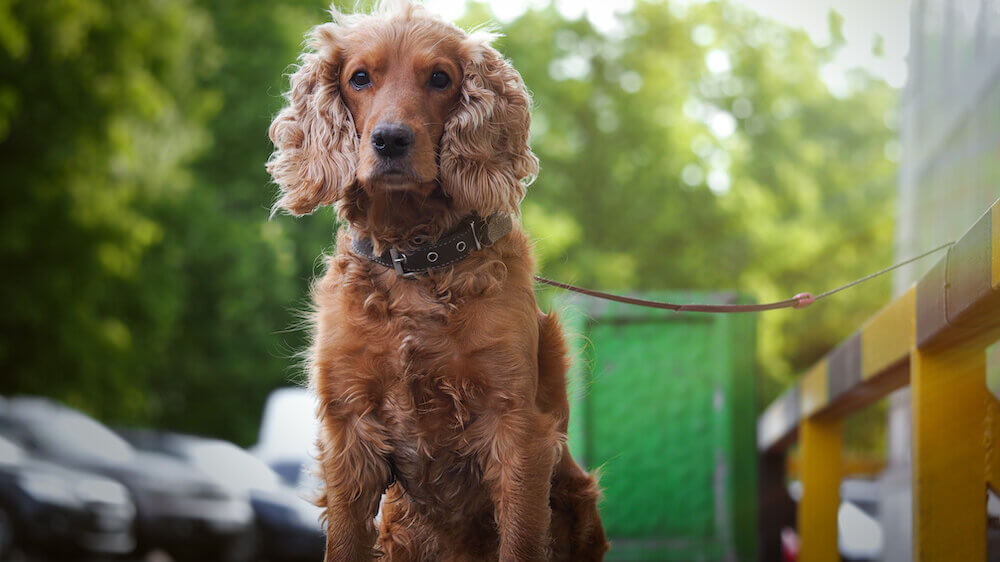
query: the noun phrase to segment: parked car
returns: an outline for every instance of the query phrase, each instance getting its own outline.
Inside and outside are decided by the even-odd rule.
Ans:
[[[267,398],[263,412],[258,442],[249,450],[278,473],[286,484],[297,489],[300,496],[313,497],[319,492],[320,484],[315,474],[317,454],[316,441],[318,433],[318,423],[315,412],[316,406],[315,396],[307,389],[299,387],[285,387],[272,391]]]
[[[881,558],[883,546],[883,534],[881,525],[878,520],[881,492],[877,482],[861,479],[843,479],[840,488],[840,505],[838,509],[838,549],[842,560],[846,562],[870,562]],[[802,483],[796,479],[789,484],[789,494],[796,503],[802,499]]]
[[[47,557],[55,555],[76,556],[128,553],[136,546],[133,530],[135,509],[127,490],[118,482],[90,473],[68,469],[32,458],[15,443],[0,437],[0,560],[7,559],[14,547],[34,555]]]
[[[319,521],[321,510],[298,495],[295,489],[285,484],[277,473],[259,459],[232,443],[221,440],[174,433],[148,430],[123,429],[118,432],[137,449],[171,455],[192,465],[218,484],[239,493],[249,494],[254,511],[257,531],[257,555],[269,561],[323,560],[325,537]]]
[[[249,557],[248,546],[253,543],[253,515],[249,499],[220,486],[187,465],[169,456],[135,451],[128,443],[108,428],[82,413],[47,399],[20,397],[10,399],[0,405],[0,433],[22,445],[30,454],[67,467],[93,472],[118,481],[128,489],[136,506],[138,550],[143,551],[156,547],[162,548],[182,559],[242,560]]]
[[[266,400],[257,443],[249,450],[274,470],[288,486],[295,488],[301,497],[317,497],[323,486],[318,476],[316,459],[318,455],[317,442],[319,424],[316,414],[316,398],[311,390],[300,387],[284,387],[272,391]],[[378,526],[381,516],[381,504],[374,520]]]
[[[316,442],[318,430],[315,396],[307,389],[300,387],[286,387],[273,390],[266,400],[262,416],[258,442],[250,449],[252,453],[274,469],[292,486],[297,485],[303,473],[303,468],[309,469],[317,455]]]

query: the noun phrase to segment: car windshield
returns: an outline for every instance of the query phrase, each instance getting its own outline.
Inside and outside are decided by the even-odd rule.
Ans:
[[[129,462],[133,457],[133,449],[129,444],[109,429],[91,418],[72,409],[38,404],[25,404],[21,407],[12,409],[15,415],[23,422],[34,437],[37,445],[44,453],[51,456],[89,461],[95,460],[116,463]]]
[[[185,452],[190,462],[218,483],[233,489],[242,491],[253,490],[273,490],[279,485],[279,477],[272,469],[249,453],[230,443],[211,441],[190,443],[185,448]]]

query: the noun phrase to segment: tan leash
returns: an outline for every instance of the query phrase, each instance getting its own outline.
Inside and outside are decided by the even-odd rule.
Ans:
[[[551,286],[601,299],[633,305],[651,308],[672,310],[678,312],[737,313],[758,312],[786,308],[804,308],[817,301],[911,263],[955,245],[952,241],[921,254],[815,296],[809,292],[800,293],[791,298],[770,303],[721,305],[707,304],[679,304],[628,297],[580,287],[534,275],[535,280]]]

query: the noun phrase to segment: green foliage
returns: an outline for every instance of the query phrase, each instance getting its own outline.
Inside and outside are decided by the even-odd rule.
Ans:
[[[282,105],[283,72],[299,53],[303,31],[326,16],[319,1],[248,7],[236,2],[91,1],[3,3],[4,24],[0,28],[0,149],[4,180],[0,252],[7,276],[0,293],[9,310],[0,321],[0,392],[52,395],[115,423],[143,423],[218,434],[246,443],[253,441],[265,393],[292,378],[291,351],[301,346],[301,335],[280,333],[291,325],[316,256],[329,243],[330,215],[311,224],[311,232],[282,221],[267,222],[271,194],[263,164],[271,149],[265,132],[271,116]]]
[[[739,6],[713,2],[682,8],[641,1],[623,20],[623,34],[598,33],[586,20],[567,22],[552,8],[530,12],[508,25],[500,46],[522,73],[535,99],[533,143],[543,167],[525,202],[525,222],[533,234],[544,275],[581,284],[619,290],[674,288],[736,289],[763,301],[779,300],[809,289],[816,293],[882,267],[892,259],[892,223],[896,165],[884,155],[896,133],[885,123],[895,108],[897,92],[882,81],[858,72],[851,76],[851,93],[839,98],[830,92],[820,73],[842,43],[840,16],[830,14],[832,45],[818,48],[805,34],[760,18]],[[767,403],[788,380],[846,336],[889,298],[887,277],[803,311],[782,311],[760,315],[759,360],[766,385],[760,399]]]
[[[113,418],[142,417],[155,405],[156,398],[146,393],[148,374],[141,345],[164,335],[163,318],[172,314],[171,295],[162,300],[142,286],[144,256],[170,235],[150,210],[163,198],[177,196],[193,185],[189,164],[206,146],[210,132],[202,125],[213,104],[213,94],[202,89],[202,81],[212,70],[214,48],[210,18],[188,2],[4,1],[0,40],[0,161],[5,186],[0,195],[0,256],[6,276],[0,294],[6,310],[0,321],[0,367],[3,391],[48,394]]]
[[[322,0],[284,0],[277,2],[113,0],[0,0],[0,157],[5,183],[0,210],[0,254],[6,275],[0,291],[6,310],[0,323],[0,392],[49,394],[117,423],[141,423],[220,435],[247,444],[253,440],[263,398],[270,389],[298,378],[292,355],[304,345],[298,324],[319,254],[332,244],[333,216],[327,209],[308,219],[268,218],[275,192],[263,167],[271,148],[265,133],[308,27],[327,19]],[[505,26],[498,46],[511,58],[535,96],[532,143],[543,164],[522,208],[545,276],[616,290],[679,288],[737,289],[765,301],[823,289],[880,267],[890,259],[895,165],[885,157],[896,91],[859,72],[846,95],[834,96],[819,77],[841,41],[839,16],[831,16],[832,45],[818,48],[803,35],[724,2],[678,6],[639,1],[616,33],[599,33],[586,20],[568,21],[552,7],[531,11]],[[804,311],[760,315],[759,364],[769,386],[763,399],[847,334],[888,297],[888,281],[879,281]],[[474,25],[488,20],[488,8],[472,3],[464,20]]]
[[[192,166],[194,188],[158,207],[158,217],[170,236],[146,256],[144,271],[150,283],[168,284],[161,290],[175,295],[168,331],[147,344],[159,354],[149,367],[150,388],[159,405],[152,423],[194,432],[210,432],[248,444],[255,439],[264,398],[270,390],[300,379],[293,353],[304,346],[304,332],[294,329],[316,258],[331,242],[332,220],[329,211],[308,221],[268,220],[274,194],[264,164],[272,148],[266,132],[272,115],[283,105],[284,74],[301,50],[302,36],[311,25],[326,18],[323,3],[314,1],[250,4],[233,0],[200,1],[203,11],[214,21],[217,71],[206,78],[204,88],[218,96],[218,111],[206,122],[213,143]]]

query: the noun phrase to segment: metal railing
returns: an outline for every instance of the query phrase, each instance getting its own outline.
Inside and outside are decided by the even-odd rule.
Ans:
[[[844,418],[906,384],[911,388],[913,560],[923,562],[947,560],[986,560],[987,486],[1000,491],[1000,261],[1000,204],[998,200],[948,251],[922,279],[889,304],[808,371],[758,419],[760,539],[760,560],[780,560],[780,529],[787,524],[796,524],[801,542],[801,561],[840,561],[837,545],[837,520],[842,462],[841,426]],[[803,492],[797,509],[786,493],[785,471],[787,450],[797,439],[800,445],[800,470]]]

